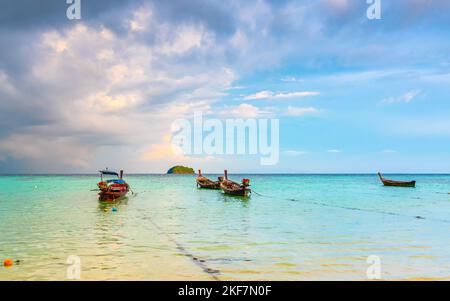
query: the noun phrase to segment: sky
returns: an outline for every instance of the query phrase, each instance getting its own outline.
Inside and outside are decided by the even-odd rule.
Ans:
[[[224,169],[237,173],[369,173],[380,171],[387,173],[449,173],[450,168],[450,2],[443,0],[381,0],[381,20],[371,20],[365,15],[369,6],[365,0],[245,1],[149,1],[81,0],[81,20],[68,20],[66,0],[1,0],[0,8],[0,173],[92,173],[102,168],[122,169],[130,173],[159,173],[179,164],[200,168],[206,173],[220,172]],[[259,155],[190,155],[173,153],[171,146],[172,123],[179,118],[190,119],[200,110],[206,118],[264,118],[279,119],[280,157],[276,165],[261,165]]]

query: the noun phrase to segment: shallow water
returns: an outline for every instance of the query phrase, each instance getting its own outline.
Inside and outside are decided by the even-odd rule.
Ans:
[[[395,179],[418,180],[417,188],[383,187],[375,175],[242,175],[230,176],[238,180],[245,177],[251,178],[255,193],[248,200],[227,196],[218,191],[200,190],[195,187],[195,177],[183,175],[130,175],[126,178],[135,193],[116,205],[117,213],[111,210],[114,205],[106,205],[98,202],[96,192],[92,191],[98,181],[97,176],[0,176],[0,259],[11,258],[22,262],[11,268],[0,268],[0,280],[66,280],[68,255],[77,255],[81,260],[81,279],[194,280],[219,279],[256,280],[366,280],[367,257],[374,254],[381,259],[381,278],[386,279],[450,279],[450,246],[448,236],[450,225],[450,175],[414,175],[388,176]]]

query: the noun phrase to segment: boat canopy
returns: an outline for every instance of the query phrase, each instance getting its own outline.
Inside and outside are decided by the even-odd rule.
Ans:
[[[122,184],[126,184],[126,182],[124,180],[120,179],[111,179],[113,180],[108,180],[105,182],[109,183]]]
[[[109,175],[118,176],[120,175],[116,172],[107,170],[100,170],[99,172],[103,175]]]

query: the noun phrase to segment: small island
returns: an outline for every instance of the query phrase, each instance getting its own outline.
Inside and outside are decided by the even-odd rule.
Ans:
[[[194,169],[189,167],[181,166],[175,166],[171,168],[167,171],[167,174],[195,174]]]

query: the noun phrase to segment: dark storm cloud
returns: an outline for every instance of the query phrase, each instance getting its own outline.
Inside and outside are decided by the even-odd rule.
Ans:
[[[16,0],[18,1],[3,0],[0,4],[0,28],[3,30],[18,30],[23,29],[30,30],[42,27],[49,27],[66,26],[70,24],[66,16],[66,11],[69,6],[65,0]],[[81,0],[82,14],[82,19],[89,21],[94,20],[110,11],[139,1],[102,0]]]
[[[82,22],[97,23],[103,24],[114,30],[121,31],[123,30],[121,22],[122,17],[132,10],[145,5],[151,5],[156,12],[155,17],[161,20],[176,22],[180,23],[185,22],[191,22],[202,23],[213,30],[218,33],[226,33],[231,34],[234,30],[234,17],[231,2],[225,1],[211,1],[197,0],[187,1],[183,0],[167,1],[125,0],[81,0]],[[5,0],[0,3],[0,30],[12,31],[23,30],[35,30],[43,27],[52,28],[70,26],[74,21],[69,21],[66,16],[66,11],[69,5],[65,0],[23,0],[11,1]]]
[[[178,0],[176,1],[164,1],[160,2],[154,1],[155,7],[157,9],[158,17],[164,20],[168,20],[169,19],[176,22],[192,22],[196,23],[200,22],[204,24],[213,31],[218,34],[232,34],[236,28],[234,5],[230,1],[210,0],[212,1],[196,0],[188,1]]]

